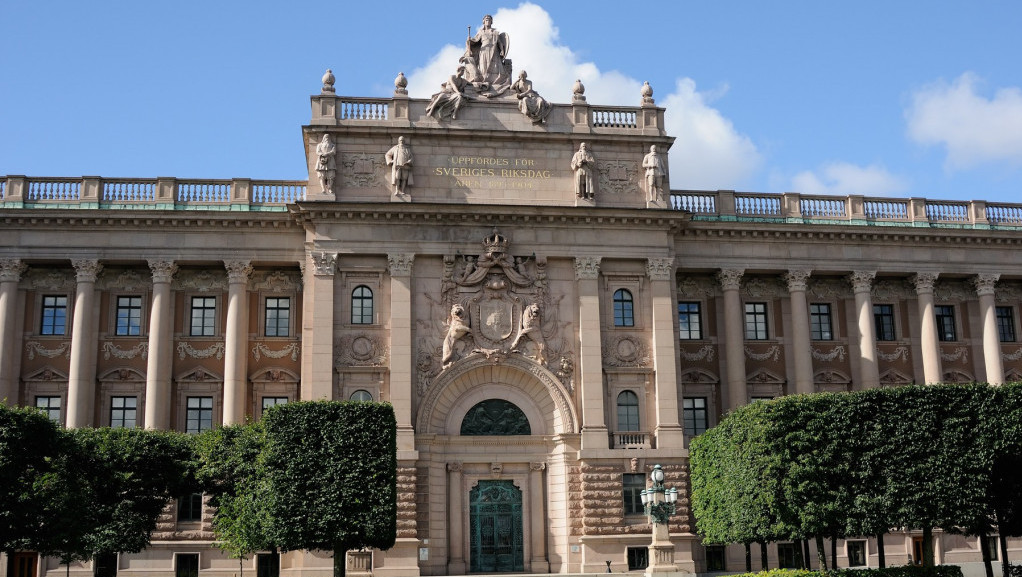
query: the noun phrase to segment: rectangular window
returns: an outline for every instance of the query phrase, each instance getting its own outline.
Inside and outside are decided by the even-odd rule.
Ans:
[[[700,435],[706,431],[708,427],[707,400],[705,397],[683,398],[683,408],[684,434],[690,438]]]
[[[802,566],[802,549],[801,544],[791,543],[780,543],[778,546],[778,558],[779,568],[786,569],[798,568]]]
[[[680,302],[678,305],[678,315],[681,340],[698,340],[702,339],[700,303],[696,302]]]
[[[256,566],[257,570],[256,577],[279,577],[280,569],[280,554],[275,552],[264,554],[256,554]]]
[[[177,521],[182,522],[194,522],[201,521],[202,513],[202,493],[192,493],[183,496],[178,499]]]
[[[285,337],[289,336],[290,317],[290,298],[286,297],[267,297],[265,300],[265,336],[270,337]]]
[[[103,554],[97,554],[94,558],[94,577],[116,577],[117,573],[117,553],[105,553]]]
[[[648,548],[644,547],[628,547],[626,551],[628,568],[629,571],[646,569],[648,566]]]
[[[766,303],[745,303],[745,338],[748,340],[766,340],[768,337],[767,324],[767,314]]]
[[[289,401],[288,397],[262,397],[262,402],[261,404],[262,410],[261,414],[265,414],[266,411],[270,408],[277,405],[285,404]]]
[[[936,326],[938,333],[938,340],[944,342],[952,342],[957,340],[954,311],[954,307],[949,305],[940,305],[935,306]]]
[[[1016,342],[1016,335],[1013,314],[1013,308],[1010,306],[996,306],[996,321],[998,332],[1000,342]]]
[[[833,340],[831,305],[825,304],[815,303],[810,305],[810,336],[812,340]]]
[[[110,428],[132,428],[136,427],[137,419],[137,397],[133,396],[113,396],[111,400]]]
[[[639,473],[627,473],[623,475],[623,495],[624,511],[626,515],[631,514],[644,514],[644,508],[641,499],[641,492],[646,489],[646,478],[645,474]]]
[[[862,540],[855,540],[851,541],[847,541],[847,549],[848,563],[849,567],[863,567],[867,565],[866,554],[866,541]]]
[[[142,300],[140,296],[118,296],[116,303],[116,323],[115,334],[118,336],[137,336],[141,334],[141,316]]]
[[[721,545],[713,545],[711,546],[706,546],[706,555],[707,571],[710,572],[726,571],[726,562],[725,547]]]
[[[199,554],[187,554],[179,553],[175,555],[176,562],[175,573],[175,577],[199,577]]]
[[[894,307],[890,304],[878,304],[873,306],[873,310],[876,336],[877,341],[895,341]]]
[[[35,404],[36,408],[40,409],[53,421],[57,423],[62,423],[61,404],[61,396],[37,396],[35,399],[36,403]]]
[[[192,297],[191,304],[191,315],[190,336],[215,336],[216,301],[216,297]]]
[[[40,334],[45,335],[62,335],[66,334],[67,303],[67,296],[56,296],[50,295],[43,297],[42,306],[42,317],[41,321]]]
[[[212,428],[213,397],[187,397],[186,433],[198,433],[208,430]]]

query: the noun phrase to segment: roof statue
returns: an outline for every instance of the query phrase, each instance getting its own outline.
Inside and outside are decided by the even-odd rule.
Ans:
[[[473,38],[469,26],[469,36],[466,40],[466,50],[459,62],[466,67],[467,79],[480,95],[486,97],[494,97],[502,95],[511,87],[512,63],[507,57],[510,47],[510,39],[508,33],[503,33],[492,27],[493,19],[488,13],[483,19],[482,26]]]

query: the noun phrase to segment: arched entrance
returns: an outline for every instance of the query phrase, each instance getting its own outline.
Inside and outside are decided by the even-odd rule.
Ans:
[[[470,572],[515,572],[524,571],[524,555],[522,511],[522,493],[511,481],[501,480],[480,480],[470,493]]]

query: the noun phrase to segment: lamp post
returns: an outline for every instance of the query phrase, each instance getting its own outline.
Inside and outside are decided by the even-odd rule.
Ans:
[[[649,564],[646,571],[646,575],[656,575],[662,577],[669,574],[675,574],[679,571],[674,561],[674,546],[670,539],[668,523],[671,516],[676,513],[676,503],[678,496],[677,488],[666,489],[664,485],[665,474],[660,464],[655,464],[650,474],[651,487],[642,491],[640,495],[644,510],[653,526]]]

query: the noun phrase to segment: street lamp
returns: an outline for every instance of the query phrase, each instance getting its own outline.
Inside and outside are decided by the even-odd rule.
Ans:
[[[674,546],[670,539],[668,523],[670,518],[677,512],[676,507],[678,492],[676,488],[667,489],[664,485],[665,474],[660,464],[655,464],[650,474],[651,487],[640,492],[640,497],[646,514],[652,524],[652,542],[650,548],[650,561],[645,575],[655,575],[662,576],[678,573],[678,568],[674,562]]]

